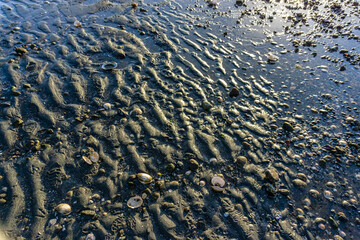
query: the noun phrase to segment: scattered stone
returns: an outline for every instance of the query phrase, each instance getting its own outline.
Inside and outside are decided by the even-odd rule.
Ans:
[[[205,111],[209,111],[213,106],[207,101],[203,101],[201,105],[202,107]]]
[[[229,95],[231,98],[239,96],[240,92],[238,88],[236,87],[232,88],[232,89],[229,94]]]
[[[289,131],[287,132],[291,132],[295,129],[294,128],[291,123],[287,122],[284,122],[282,126],[284,130]]]
[[[16,55],[21,56],[22,56],[28,53],[28,52],[25,48],[21,47],[18,47],[14,49],[16,54]]]
[[[238,156],[235,161],[240,167],[244,167],[247,163],[248,160],[247,159],[245,156]]]
[[[22,126],[24,122],[23,121],[22,119],[18,118],[13,122],[13,126],[17,128]]]
[[[265,172],[265,179],[271,183],[275,183],[275,182],[279,181],[279,175],[276,169],[272,167],[268,168]]]
[[[312,196],[314,198],[319,198],[320,197],[320,193],[316,190],[314,189],[310,189],[309,193],[311,197]]]
[[[194,159],[190,159],[189,162],[189,169],[194,172],[198,170],[197,169],[199,168],[199,163]]]
[[[63,215],[69,215],[71,212],[71,207],[70,205],[65,203],[62,203],[58,205],[56,209],[58,213],[62,214]]]
[[[345,214],[346,213],[340,212],[338,214],[338,219],[342,222],[347,222],[348,220],[348,219]]]
[[[169,163],[166,167],[166,171],[169,173],[171,173],[175,170],[176,166],[172,163]]]
[[[96,214],[97,213],[93,210],[83,210],[80,212],[82,215],[89,216],[95,216]]]
[[[300,179],[294,179],[292,182],[296,188],[305,188],[307,187],[307,183]]]

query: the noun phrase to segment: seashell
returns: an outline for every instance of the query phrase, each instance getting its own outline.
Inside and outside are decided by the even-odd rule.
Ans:
[[[148,174],[144,173],[138,173],[137,176],[138,180],[142,183],[145,184],[150,184],[148,183],[152,182],[153,178]]]
[[[213,186],[217,186],[221,187],[221,188],[225,186],[225,181],[222,177],[218,176],[214,176],[211,181],[211,183]]]
[[[102,106],[107,110],[110,110],[112,106],[110,103],[106,103]]]
[[[85,162],[90,165],[93,163],[88,157],[84,156],[82,156],[82,158],[84,161]]]
[[[71,207],[70,205],[65,203],[63,203],[59,204],[56,208],[57,212],[64,215],[69,215],[71,212]]]
[[[135,197],[131,197],[127,202],[127,206],[130,208],[134,209],[139,207],[142,206],[143,202],[143,199],[139,196],[133,196]]]
[[[333,195],[330,191],[326,190],[324,192],[324,197],[329,200],[331,200],[333,197]]]
[[[211,186],[214,191],[219,192],[223,192],[225,189],[219,186]]]
[[[117,63],[115,62],[107,62],[103,64],[102,67],[103,70],[108,71],[115,69],[117,67]]]
[[[267,59],[268,63],[269,63],[273,64],[279,60],[279,57],[276,56],[270,53],[268,55],[268,61]]]
[[[96,239],[94,234],[91,232],[88,234],[87,235],[85,239],[86,240],[95,240]]]
[[[98,153],[94,151],[95,152],[91,152],[90,156],[89,154],[89,159],[94,163],[98,162],[99,160],[99,154]]]
[[[81,28],[82,26],[81,22],[77,20],[74,21],[74,26],[77,28]]]

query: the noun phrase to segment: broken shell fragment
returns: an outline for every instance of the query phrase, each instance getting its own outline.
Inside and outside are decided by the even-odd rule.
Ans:
[[[144,173],[141,173],[137,174],[137,177],[140,182],[144,184],[150,184],[148,183],[152,182],[153,179],[152,178],[149,174]]]
[[[102,67],[103,70],[108,71],[115,69],[117,67],[117,63],[115,62],[107,62],[103,64]]]
[[[217,186],[222,188],[223,187],[225,186],[225,181],[222,177],[218,176],[214,176],[211,181],[211,184],[216,187],[217,187]]]
[[[71,207],[70,205],[65,203],[62,203],[58,205],[56,209],[58,213],[65,215],[69,215],[71,212]]]
[[[128,200],[127,205],[130,208],[134,209],[139,207],[142,206],[143,202],[143,199],[139,196],[135,196],[133,197],[132,197]]]

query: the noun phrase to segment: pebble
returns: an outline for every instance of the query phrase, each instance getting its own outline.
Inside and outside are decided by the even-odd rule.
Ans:
[[[198,170],[197,169],[199,168],[199,163],[194,159],[190,159],[189,162],[189,169],[194,172]]]
[[[296,188],[303,188],[307,187],[307,183],[303,181],[300,179],[294,179],[292,182]]]
[[[284,130],[291,132],[295,129],[294,128],[291,123],[287,122],[284,122],[282,126]]]
[[[209,111],[213,106],[207,101],[203,101],[201,105],[202,107],[205,111]]]
[[[247,159],[245,156],[238,156],[235,161],[240,167],[242,167],[246,165],[248,160]]]
[[[232,89],[229,94],[229,95],[231,98],[239,96],[240,92],[238,88],[236,87],[232,88]]]
[[[272,167],[268,168],[265,172],[265,176],[266,180],[267,180],[272,183],[279,181],[279,175],[276,169]]]
[[[313,198],[317,198],[321,195],[320,194],[317,190],[314,189],[310,189],[309,193],[311,197],[312,196]]]
[[[71,212],[71,207],[70,205],[65,203],[62,203],[58,205],[56,209],[58,213],[65,215],[69,215]]]
[[[318,223],[318,228],[322,230],[325,230],[326,228],[325,224],[321,223],[319,225]]]

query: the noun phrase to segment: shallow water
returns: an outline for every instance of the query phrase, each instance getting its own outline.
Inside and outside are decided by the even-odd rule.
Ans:
[[[0,123],[0,213],[3,230],[10,239],[85,239],[94,236],[98,239],[342,239],[356,239],[359,234],[359,127],[358,35],[359,9],[355,1],[297,2],[255,1],[235,4],[231,1],[212,2],[196,1],[139,1],[136,7],[125,1],[9,1],[1,3],[0,85],[1,108]],[[212,186],[211,178],[218,175],[225,180],[224,191],[216,192],[219,186]],[[134,208],[127,201],[136,195],[143,198],[142,207]],[[62,203],[70,204],[71,214],[58,213],[57,206]],[[106,72],[100,67],[107,62],[117,62],[117,68]],[[153,180],[139,178],[138,173],[148,173]],[[81,27],[75,27],[74,21],[80,21]]]

